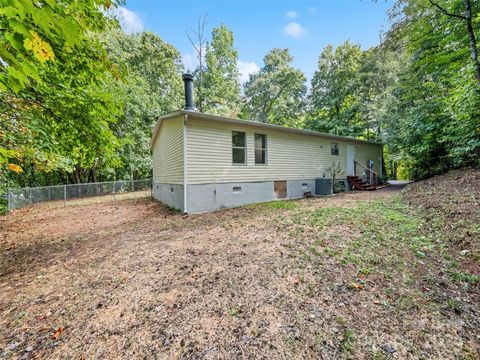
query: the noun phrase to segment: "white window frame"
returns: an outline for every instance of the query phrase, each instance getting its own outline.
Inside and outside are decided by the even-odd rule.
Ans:
[[[232,130],[231,135],[231,146],[232,152],[231,150],[232,161],[232,165],[235,166],[246,166],[247,164],[247,157],[248,159],[247,152],[247,133],[244,131],[236,130]],[[233,134],[236,133],[243,133],[245,142],[244,140],[245,145],[244,147],[234,146],[233,141]],[[244,162],[242,163],[235,163],[234,161],[233,150],[235,149],[243,149],[244,151]]]
[[[265,134],[255,133],[254,136],[254,162],[256,166],[267,166],[268,164],[268,142],[267,135]],[[256,151],[258,150],[265,151],[265,162],[263,163],[257,163],[256,160]],[[256,136],[259,135],[264,136],[265,140],[265,148],[257,148],[256,145]]]

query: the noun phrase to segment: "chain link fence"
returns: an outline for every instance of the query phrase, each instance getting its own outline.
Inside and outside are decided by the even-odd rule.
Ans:
[[[119,181],[61,185],[54,186],[32,187],[9,189],[7,194],[8,206],[8,211],[20,208],[29,205],[47,202],[62,201],[65,207],[69,203],[77,203],[81,200],[97,200],[95,201],[123,199],[135,197],[151,196],[152,183],[152,179],[144,179],[142,180],[123,180]]]

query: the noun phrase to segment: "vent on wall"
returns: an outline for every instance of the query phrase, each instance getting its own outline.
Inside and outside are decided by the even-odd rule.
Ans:
[[[237,187],[233,187],[233,192],[236,193],[240,193],[242,189],[240,186],[235,186]]]
[[[302,187],[308,187],[308,183],[302,183]]]

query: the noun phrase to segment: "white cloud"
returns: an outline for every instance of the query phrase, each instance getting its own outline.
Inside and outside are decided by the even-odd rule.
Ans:
[[[284,27],[283,31],[285,35],[299,39],[306,35],[307,31],[303,26],[298,23],[294,22],[290,22]]]
[[[260,71],[259,67],[256,63],[252,62],[244,61],[239,60],[237,65],[239,73],[239,82],[243,84],[247,82],[250,74],[254,74]]]
[[[144,24],[139,14],[124,7],[119,7],[113,10],[113,14],[118,20],[122,28],[125,33],[135,33],[140,32],[144,30]]]
[[[286,19],[287,18],[291,18],[290,19],[296,18],[298,17],[298,13],[296,11],[292,10],[291,11],[287,11],[285,14]]]
[[[182,61],[186,72],[187,71],[193,72],[199,65],[198,52],[198,50],[200,47],[199,43],[194,45],[192,45],[192,49],[191,52],[187,52],[182,54]],[[205,60],[205,56],[206,52],[207,49],[205,44],[204,43],[202,50],[202,60],[206,61]]]
[[[183,53],[182,56],[182,60],[184,67],[185,71],[189,72],[193,72],[197,66],[198,65],[198,61],[197,57],[189,53]]]

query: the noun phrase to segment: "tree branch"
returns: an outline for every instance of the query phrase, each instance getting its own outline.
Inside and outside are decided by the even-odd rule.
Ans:
[[[442,7],[437,3],[432,0],[429,0],[432,6],[436,7],[438,9],[443,13],[448,16],[458,18],[463,20],[467,20],[467,17],[460,15],[448,12],[447,10]]]

